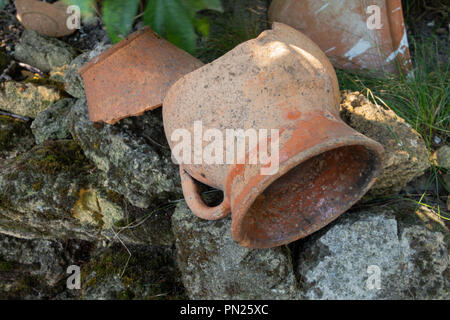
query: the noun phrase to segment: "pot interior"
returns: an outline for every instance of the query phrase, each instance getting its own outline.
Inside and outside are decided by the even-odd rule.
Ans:
[[[366,192],[366,188],[373,179],[379,169],[380,161],[376,155],[365,147],[356,145],[337,148],[323,153],[299,164],[268,186],[263,193],[258,196],[249,209],[243,220],[242,230],[245,239],[249,241],[250,247],[260,248],[283,244],[306,236],[328,224],[352,206]]]

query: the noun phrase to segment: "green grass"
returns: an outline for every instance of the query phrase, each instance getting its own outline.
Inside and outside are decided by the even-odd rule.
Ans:
[[[256,38],[261,32],[269,28],[265,15],[263,13],[251,8],[242,8],[241,12],[227,12],[223,14],[213,14],[211,17],[211,28],[209,37],[201,40],[197,48],[196,57],[206,63],[210,62],[230,51],[238,45],[248,40]]]
[[[417,24],[421,22],[425,16],[429,15],[440,16],[439,20],[438,18],[439,27],[447,27],[448,20],[450,17],[450,3],[446,0],[403,0],[402,2],[404,15],[410,27],[413,28],[417,27]]]
[[[386,105],[413,126],[424,138],[429,148],[433,147],[435,136],[444,142],[450,139],[450,62],[439,62],[438,46],[437,39],[422,40],[410,42],[414,50],[413,62],[414,66],[410,76],[379,78],[373,77],[369,74],[357,73],[348,71],[338,70],[338,75],[340,82],[341,88],[364,92],[371,98],[380,104]],[[370,97],[369,92],[373,93],[374,97]]]
[[[442,49],[449,46],[436,36],[428,38],[410,39],[410,44],[413,62],[413,69],[409,76],[392,76],[385,78],[378,78],[367,73],[357,73],[341,70],[337,70],[341,88],[354,91],[359,91],[367,96],[372,102],[391,109],[410,124],[422,136],[431,155],[435,149],[450,142],[450,64],[449,59],[442,56]],[[449,220],[448,214],[442,212],[438,198],[440,194],[449,192],[449,187],[444,184],[442,177],[445,169],[439,167],[432,161],[428,186],[430,193],[436,197],[432,204],[427,202],[427,191],[416,202],[433,207],[442,218]]]

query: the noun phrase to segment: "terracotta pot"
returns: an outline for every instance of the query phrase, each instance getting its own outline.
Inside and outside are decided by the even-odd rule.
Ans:
[[[411,67],[411,62],[407,37],[402,10],[401,0],[344,0],[338,1],[326,0],[322,1],[312,0],[273,0],[269,12],[269,20],[281,22],[291,26],[303,32],[313,40],[328,56],[336,67],[347,69],[369,69],[381,74],[390,73],[397,74],[399,69],[407,72]],[[378,15],[380,20],[375,20]]]
[[[279,149],[268,147],[270,162],[260,161],[256,164],[229,162],[207,164],[205,161],[194,164],[182,162],[180,168],[184,196],[191,210],[201,218],[213,220],[223,218],[232,212],[232,236],[242,246],[256,248],[279,246],[309,235],[328,224],[348,209],[368,191],[379,172],[383,156],[383,149],[381,145],[357,132],[344,123],[339,116],[339,89],[336,74],[330,62],[317,45],[299,31],[282,24],[274,23],[272,30],[265,31],[256,39],[245,42],[215,61],[185,76],[173,85],[164,101],[163,116],[166,135],[173,152],[180,146],[181,140],[171,139],[181,130],[195,136],[195,122],[201,120],[203,130],[216,129],[225,136],[228,129],[256,129],[279,130]],[[207,207],[199,193],[198,181],[223,191],[225,200],[217,207]],[[260,135],[258,145],[252,149],[262,152],[264,144],[272,146],[273,136]],[[277,163],[278,154],[279,170],[262,174],[262,169],[267,169]],[[211,141],[202,141],[202,149],[206,150]],[[252,153],[248,147],[245,155],[248,161]],[[192,148],[191,159],[195,159],[196,148]],[[229,150],[224,142],[223,155]]]
[[[168,90],[174,82],[184,75],[202,66],[203,63],[159,36],[147,27],[130,35],[124,40],[113,46],[81,67],[78,72],[83,77],[91,122],[97,122],[101,121],[112,124],[123,118],[140,115],[146,111],[154,109],[160,106]]]
[[[60,1],[51,4],[35,0],[15,0],[15,4],[17,11],[17,18],[27,30],[28,29],[33,30],[41,34],[52,37],[60,37],[72,34],[77,29],[69,29],[67,26],[67,21],[70,15],[67,12],[67,5]]]

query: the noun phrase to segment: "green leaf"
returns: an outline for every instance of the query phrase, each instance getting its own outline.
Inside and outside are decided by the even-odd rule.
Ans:
[[[143,20],[144,24],[149,25],[157,34],[164,35],[164,21],[165,9],[164,2],[168,0],[149,0],[143,15]]]
[[[196,45],[197,35],[195,30],[199,31],[204,36],[209,35],[209,20],[206,18],[197,18],[196,13],[201,10],[210,9],[212,10],[223,11],[220,0],[149,0],[145,10],[143,19],[144,23],[152,27],[154,31],[163,36],[176,45],[189,52],[194,53]]]
[[[199,19],[196,18],[194,21],[194,25],[196,29],[197,30],[205,37],[207,37],[209,35],[210,27],[210,20],[206,17]]]
[[[75,5],[79,7],[82,16],[85,20],[89,20],[93,18],[96,14],[95,7],[95,0],[63,0],[64,3],[69,6],[71,5]]]
[[[185,0],[185,1],[187,5],[195,10],[194,14],[195,13],[201,10],[207,10],[205,9],[218,11],[223,13],[223,8],[220,0]]]
[[[195,53],[196,41],[197,37],[195,31],[192,19],[189,14],[180,3],[178,0],[166,1],[166,10],[165,21],[169,23],[165,23],[165,35],[169,41],[191,53]]]
[[[137,15],[139,3],[139,0],[104,0],[103,2],[102,11],[103,19],[105,26],[107,32],[113,43],[117,43],[127,36],[130,31],[131,31],[135,16]]]
[[[6,1],[8,0],[0,0],[0,10],[4,8],[3,7],[6,5]]]

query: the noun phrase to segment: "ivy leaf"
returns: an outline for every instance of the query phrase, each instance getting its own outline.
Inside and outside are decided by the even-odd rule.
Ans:
[[[209,9],[207,10],[212,10],[217,11],[222,13],[223,12],[223,8],[220,0],[189,0],[185,1],[188,6],[194,10],[194,14],[199,11]]]
[[[223,12],[220,0],[149,0],[145,10],[143,19],[144,23],[152,27],[153,30],[162,36],[166,37],[171,42],[192,54],[195,50],[197,37],[196,30],[200,32],[203,36],[209,35],[209,20],[206,18],[200,19],[196,17],[196,13],[201,10],[209,9]]]
[[[130,31],[131,31],[135,16],[137,15],[139,3],[139,0],[129,0],[125,1],[121,0],[104,0],[103,2],[102,11],[103,19],[105,26],[107,32],[113,43],[117,43],[127,36]]]
[[[164,35],[164,16],[165,12],[164,7],[164,1],[168,0],[149,0],[144,12],[143,19],[144,23],[152,28],[157,34]]]
[[[0,10],[2,10],[6,4],[6,1],[8,0],[0,0]]]

